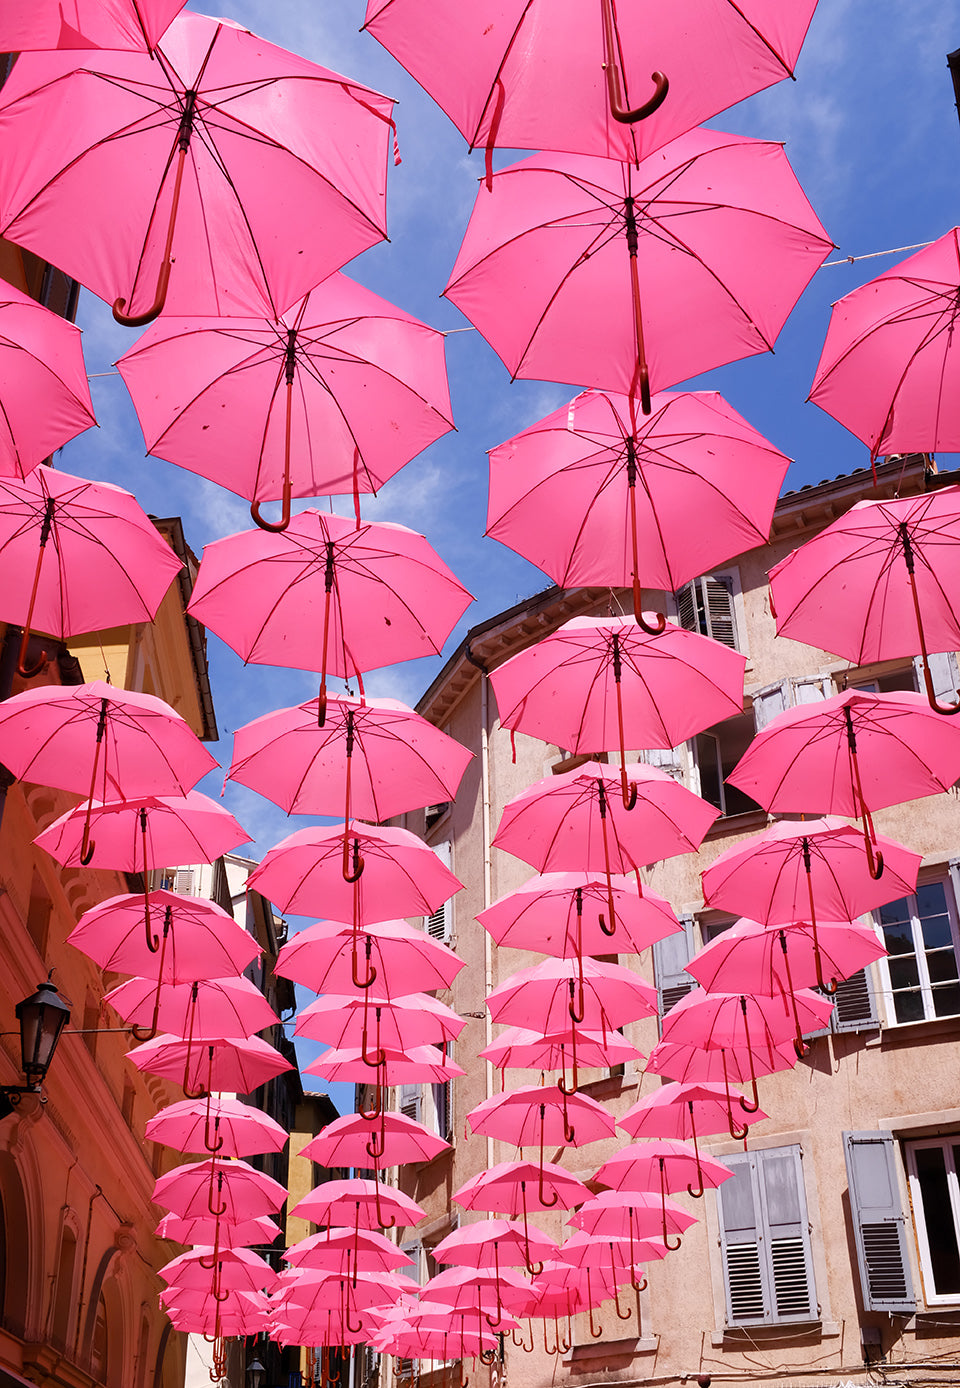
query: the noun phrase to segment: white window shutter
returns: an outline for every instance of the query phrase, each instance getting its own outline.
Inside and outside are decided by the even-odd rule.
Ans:
[[[916,1308],[909,1263],[906,1224],[896,1173],[896,1144],[892,1134],[876,1132],[844,1132],[843,1136],[852,1216],[864,1309],[911,1314]]]
[[[758,689],[752,695],[752,707],[756,732],[760,731],[790,705],[790,691],[787,681],[781,680]]]
[[[661,1018],[684,996],[699,985],[686,971],[685,967],[695,953],[694,922],[692,916],[685,916],[681,918],[682,931],[669,934],[653,943],[654,978],[658,993],[658,1007]]]
[[[932,653],[928,657],[930,671],[936,699],[940,702],[949,705],[957,701],[960,684],[957,657],[954,652]],[[918,690],[923,693],[926,688],[923,675],[922,657],[918,656],[913,659]]]
[[[829,675],[819,674],[811,676],[791,677],[789,681],[790,691],[792,698],[791,702],[797,706],[815,703],[831,696],[834,692],[832,679]]]
[[[449,943],[453,933],[453,908],[451,899],[440,904],[430,916],[424,918],[424,930],[435,939],[443,943]],[[451,868],[452,846],[449,840],[430,845],[444,866]]]
[[[678,780],[683,781],[685,743],[673,748],[661,748],[645,749],[642,754],[644,761]]]
[[[187,895],[192,895],[194,891],[195,871],[191,868],[182,868],[176,870],[173,887],[173,891],[178,894]]]
[[[703,575],[684,585],[674,594],[679,624],[684,628],[707,636],[734,649],[739,648],[732,579],[726,575]]]
[[[404,1084],[399,1087],[399,1109],[402,1115],[416,1122],[421,1122],[422,1092],[420,1084]]]
[[[723,1159],[734,1175],[718,1189],[728,1325],[773,1324],[813,1321],[818,1315],[799,1147],[791,1146],[733,1155]]]

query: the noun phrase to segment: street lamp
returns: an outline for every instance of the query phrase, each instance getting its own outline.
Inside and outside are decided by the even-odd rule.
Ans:
[[[21,1067],[27,1082],[25,1086],[0,1086],[0,1118],[8,1116],[20,1102],[24,1094],[37,1094],[45,1102],[40,1090],[63,1029],[70,1018],[70,1010],[51,981],[39,983],[37,990],[33,995],[17,1004],[15,1011],[20,1027],[21,1045]]]
[[[261,1362],[256,1357],[250,1361],[247,1367],[246,1376],[248,1388],[261,1388],[265,1375],[265,1369]]]

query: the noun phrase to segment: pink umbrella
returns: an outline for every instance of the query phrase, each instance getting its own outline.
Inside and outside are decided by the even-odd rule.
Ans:
[[[778,634],[816,643],[861,665],[907,655],[920,654],[928,702],[937,712],[948,714],[960,711],[960,701],[947,706],[938,703],[928,653],[960,648],[960,624],[951,604],[958,580],[956,555],[960,540],[960,487],[954,486],[916,497],[860,502],[770,570],[771,606],[775,606]]]
[[[719,1161],[704,1156],[692,1145],[673,1139],[649,1139],[621,1149],[603,1163],[594,1177],[597,1182],[621,1191],[659,1191],[660,1195],[685,1189],[696,1198],[702,1197],[705,1188],[716,1188],[734,1174]],[[663,1240],[668,1249],[672,1247],[664,1229]],[[690,1184],[695,1176],[697,1188]]]
[[[266,895],[280,910],[301,914],[329,913],[333,918],[354,921],[359,925],[385,921],[396,915],[427,916],[463,886],[422,839],[402,828],[365,826],[355,822],[349,831],[352,844],[352,875],[361,861],[366,865],[358,881],[345,882],[342,876],[343,830],[307,828],[293,833],[267,852],[247,884]]]
[[[960,228],[953,228],[938,240],[895,265],[834,304],[828,332],[809,397],[870,447],[872,460],[881,454],[960,450],[960,419],[955,408],[957,367],[953,346],[957,296],[960,286]]]
[[[580,1232],[570,1236],[557,1250],[556,1261],[574,1268],[589,1268],[603,1276],[603,1283],[609,1290],[609,1297],[615,1301],[617,1317],[622,1320],[631,1320],[632,1310],[621,1311],[618,1292],[620,1285],[628,1282],[638,1292],[646,1289],[647,1282],[641,1263],[666,1257],[667,1246],[655,1240],[631,1240],[627,1237],[608,1236],[604,1238]]]
[[[477,201],[445,293],[481,332],[515,377],[570,381],[641,396],[644,414],[651,413],[650,393],[723,363],[768,350],[807,283],[832,247],[778,144],[707,130],[691,130],[638,164],[576,154],[536,155],[497,173]]]
[[[680,1234],[698,1220],[675,1202],[644,1191],[607,1190],[586,1200],[567,1222],[585,1232],[600,1236],[609,1235],[643,1240],[647,1235],[658,1239],[664,1226],[668,1234]],[[635,1261],[642,1261],[644,1256],[642,1252]]]
[[[708,804],[661,770],[640,763],[625,768],[630,800],[635,786],[638,798],[631,814],[626,812],[622,802],[620,774],[610,767],[590,762],[571,771],[543,779],[512,798],[505,807],[493,845],[511,853],[543,871],[573,869],[623,873],[664,858],[696,850],[719,811]]]
[[[166,1173],[156,1181],[152,1197],[155,1203],[186,1219],[212,1214],[234,1223],[274,1213],[280,1209],[287,1197],[286,1189],[272,1178],[242,1161],[221,1162],[216,1157],[201,1162],[181,1165]]]
[[[112,305],[118,321],[134,326],[151,320],[169,303],[172,312],[277,315],[355,254],[383,238],[385,162],[391,123],[391,100],[258,38],[232,22],[181,13],[153,52],[44,53],[22,55],[0,98],[0,231],[58,266]]]
[[[183,8],[184,0],[7,0],[0,25],[0,47],[3,51],[16,52],[61,48],[152,49],[177,13]]]
[[[729,1129],[732,1121],[730,1090],[727,1085],[703,1082],[674,1083],[670,1082],[639,1101],[617,1120],[617,1125],[634,1138],[678,1138],[691,1140],[696,1152],[698,1134],[719,1133]],[[743,1119],[744,1127],[763,1120],[768,1116],[758,1108]]]
[[[263,1294],[232,1291],[226,1303],[212,1302],[208,1294],[171,1287],[161,1293],[161,1301],[172,1325],[185,1333],[202,1334],[212,1339],[234,1336],[259,1335],[265,1331],[270,1311],[270,1303]]]
[[[638,897],[636,882],[622,875],[612,875],[609,880],[598,874],[571,872],[535,876],[476,915],[478,920],[501,947],[523,948],[565,958],[607,953],[613,928],[619,928],[618,951],[640,953],[654,942],[682,928],[667,900],[648,889]]]
[[[488,1219],[474,1222],[456,1229],[432,1249],[434,1260],[446,1264],[499,1269],[500,1265],[523,1266],[533,1273],[533,1263],[556,1256],[557,1242],[538,1229],[524,1226],[514,1220]]]
[[[327,994],[314,1000],[300,1011],[295,1028],[296,1034],[335,1045],[359,1045],[368,1065],[374,1069],[382,1063],[380,1052],[384,1046],[402,1050],[409,1046],[457,1038],[467,1022],[445,1004],[425,993],[415,993],[387,998],[367,989],[356,995]]]
[[[302,1155],[327,1167],[345,1166],[364,1167],[394,1166],[412,1162],[429,1161],[451,1145],[421,1124],[399,1113],[381,1113],[379,1124],[375,1127],[361,1115],[352,1114],[336,1119],[300,1151]]]
[[[465,964],[450,949],[423,931],[399,920],[356,927],[333,921],[321,921],[300,931],[281,948],[274,971],[317,992],[349,993],[355,989],[364,989],[379,981],[379,990],[386,999],[409,992],[410,980],[416,978],[424,991],[447,988]]]
[[[359,1228],[378,1226],[392,1228],[398,1223],[413,1226],[425,1217],[422,1207],[401,1191],[364,1178],[328,1181],[311,1191],[290,1210],[291,1214],[318,1224],[343,1224],[349,1219]]]
[[[481,1171],[462,1184],[453,1194],[452,1199],[462,1207],[521,1216],[526,1228],[527,1210],[532,1209],[570,1208],[582,1202],[589,1194],[588,1187],[581,1180],[554,1163],[542,1162],[513,1161],[501,1163]]]
[[[167,983],[183,983],[206,977],[222,977],[245,970],[261,953],[256,941],[220,907],[210,900],[162,890],[150,894],[125,894],[108,899],[84,912],[67,941],[108,971],[160,978]],[[144,937],[144,907],[151,912],[150,932],[157,927],[162,937],[160,950],[153,953]]]
[[[508,1027],[488,1046],[478,1053],[500,1069],[515,1068],[565,1071],[569,1063],[572,1072],[570,1084],[563,1078],[558,1082],[561,1090],[569,1094],[577,1091],[578,1083],[578,1068],[612,1067],[630,1060],[642,1059],[642,1053],[617,1033],[605,1033],[582,1030],[568,1019],[566,1026],[547,1033],[542,1033],[518,1027]]]
[[[871,926],[856,923],[819,920],[816,927],[805,921],[765,926],[743,918],[699,951],[685,968],[709,992],[729,992],[740,988],[766,996],[788,994],[796,987],[813,987],[824,974],[831,980],[831,992],[835,991],[838,980],[847,979],[888,951]]]
[[[452,800],[472,753],[398,700],[337,697],[327,697],[321,720],[319,700],[272,712],[237,730],[228,778],[258,791],[290,813],[336,814],[342,807],[345,824],[353,814],[376,822],[421,806]],[[345,860],[344,875],[351,870]]]
[[[163,319],[116,363],[133,397],[149,452],[209,478],[252,500],[254,520],[263,501],[283,497],[282,526],[289,521],[291,497],[375,492],[410,459],[453,426],[445,366],[443,335],[341,274],[333,274],[279,319]]]
[[[210,1037],[245,1038],[279,1023],[279,1019],[257,987],[244,976],[216,979],[203,979],[183,984],[160,984],[160,993],[154,980],[133,978],[106,993],[104,998],[123,1019],[135,1027],[152,1025],[154,1032],[157,1025],[185,1039]]]
[[[539,964],[517,971],[487,995],[487,1005],[494,1020],[521,1026],[539,1025],[543,1032],[565,1026],[571,1021],[590,1030],[613,1030],[626,1023],[657,1013],[657,990],[631,969],[588,957],[577,961],[548,959]]]
[[[0,476],[22,479],[64,444],[96,423],[84,366],[79,329],[3,279],[0,296],[0,358],[3,384],[0,403]],[[20,51],[16,45],[4,51]]]
[[[283,1256],[285,1262],[295,1267],[339,1271],[343,1256],[359,1270],[360,1259],[365,1271],[410,1266],[413,1260],[392,1241],[375,1231],[344,1227],[329,1227],[323,1231],[308,1236],[289,1246]]]
[[[635,613],[642,612],[642,585],[673,591],[731,556],[767,542],[771,519],[789,461],[714,392],[657,393],[648,418],[640,414],[635,398],[590,389],[490,452],[490,485],[487,533],[540,566],[562,588],[582,585],[633,586]]]
[[[702,1042],[678,1042],[664,1037],[651,1052],[646,1067],[649,1073],[673,1078],[686,1082],[720,1083],[724,1092],[728,1131],[736,1139],[746,1138],[749,1123],[757,1119],[747,1116],[741,1128],[735,1125],[733,1113],[733,1101],[735,1097],[743,1114],[752,1115],[760,1112],[756,1081],[758,1076],[782,1071],[796,1065],[797,1057],[791,1042],[776,1046],[751,1038],[750,1044],[705,1049]],[[731,1095],[730,1084],[751,1083],[752,1095],[750,1101],[740,1095]]]
[[[128,1054],[128,1059],[139,1070],[179,1082],[188,1094],[198,1097],[202,1093],[221,1090],[249,1093],[278,1075],[293,1068],[290,1062],[273,1047],[259,1037],[210,1039],[187,1041],[175,1036],[162,1034],[146,1041]]]
[[[425,0],[368,0],[365,28],[389,50],[441,106],[472,146],[513,148],[549,148],[597,153],[633,161],[747,96],[791,76],[817,0],[786,6],[676,0],[668,6],[617,6],[610,0],[586,7],[569,0],[491,0],[439,12]]]
[[[529,1281],[520,1273],[508,1268],[492,1270],[476,1267],[449,1267],[436,1274],[426,1285],[424,1290],[429,1299],[446,1303],[456,1309],[472,1308],[483,1314],[484,1321],[493,1329],[505,1329],[517,1323],[504,1313],[520,1309],[529,1297]]]
[[[491,672],[502,725],[577,752],[619,751],[621,766],[625,766],[627,747],[672,748],[712,724],[742,712],[745,657],[720,643],[668,623],[652,637],[640,623],[629,618],[576,617]],[[625,770],[621,787],[625,805],[629,799]]]
[[[582,1146],[614,1135],[614,1119],[603,1105],[585,1095],[577,1094],[570,1096],[556,1086],[531,1085],[494,1095],[474,1106],[466,1116],[472,1133],[489,1135],[520,1147],[539,1144],[541,1155],[545,1144]]]
[[[178,1256],[158,1270],[158,1274],[168,1285],[179,1290],[193,1288],[210,1291],[216,1301],[221,1299],[219,1293],[223,1291],[273,1291],[279,1283],[277,1274],[263,1258],[246,1248],[228,1249],[214,1249],[201,1247]]]
[[[792,1036],[798,1056],[805,1054],[806,1048],[802,1039],[804,1033],[821,1029],[828,1024],[834,1003],[806,989],[766,997],[750,996],[743,993],[707,993],[697,990],[685,995],[662,1020],[662,1040],[701,1046],[708,1050],[746,1048],[750,1050],[753,1045],[770,1048],[788,1044]]]
[[[160,1221],[155,1232],[157,1237],[184,1245],[201,1244],[212,1246],[216,1241],[221,1248],[251,1245],[270,1245],[283,1233],[280,1227],[271,1217],[263,1216],[237,1224],[222,1223],[220,1219],[209,1215],[187,1220],[169,1213]]]
[[[215,1099],[208,1095],[205,1101],[186,1100],[161,1108],[145,1125],[145,1134],[150,1140],[174,1147],[185,1153],[200,1153],[222,1152],[224,1156],[235,1157],[281,1151],[290,1136],[283,1126],[267,1114],[236,1099],[220,1096]]]
[[[4,579],[1,617],[24,627],[19,664],[20,673],[29,677],[24,658],[32,626],[63,641],[71,635],[131,623],[151,621],[182,564],[131,494],[115,486],[74,477],[41,465],[23,480],[0,479],[0,573]]]
[[[319,722],[324,725],[327,673],[347,678],[401,660],[437,653],[472,598],[422,536],[400,525],[362,523],[307,508],[294,517],[282,535],[248,530],[206,546],[188,610],[229,644],[245,661],[321,671]]]
[[[948,790],[960,776],[960,728],[945,724],[930,709],[924,696],[909,694],[872,694],[854,689],[816,703],[786,710],[761,730],[728,779],[766,809],[783,812],[831,813],[861,817],[870,872],[878,879],[884,868],[878,849],[870,811]]]
[[[428,1082],[440,1084],[464,1075],[465,1071],[435,1046],[427,1044],[400,1049],[383,1048],[383,1061],[376,1069],[376,1074],[371,1079],[370,1068],[364,1059],[362,1048],[356,1047],[328,1049],[316,1060],[302,1068],[302,1073],[318,1075],[335,1082],[373,1083],[382,1088],[400,1084]]]

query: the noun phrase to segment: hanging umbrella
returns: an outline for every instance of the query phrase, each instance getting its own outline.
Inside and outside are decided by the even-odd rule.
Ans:
[[[399,1113],[381,1113],[376,1128],[361,1115],[352,1114],[336,1119],[302,1149],[300,1155],[327,1167],[345,1166],[361,1167],[395,1166],[411,1162],[430,1161],[441,1152],[449,1149],[450,1144],[420,1124]]]
[[[514,377],[567,381],[640,396],[644,414],[651,414],[650,394],[716,366],[773,348],[775,339],[804,288],[832,245],[802,192],[779,144],[704,129],[690,131],[637,164],[575,154],[538,154],[493,175],[491,190],[481,189],[445,293],[482,333]]]
[[[608,953],[611,923],[619,929],[617,944],[620,952],[640,953],[656,941],[682,928],[667,900],[645,887],[643,895],[638,897],[636,881],[623,875],[611,875],[609,882],[599,873],[557,872],[534,877],[475,916],[500,947],[522,948],[564,958]]]
[[[524,1227],[514,1220],[488,1219],[474,1222],[456,1229],[437,1244],[431,1252],[436,1262],[453,1265],[497,1269],[501,1266],[523,1266],[532,1271],[532,1264],[556,1256],[557,1242],[536,1228]]]
[[[230,645],[244,661],[321,671],[319,722],[322,727],[326,709],[326,675],[333,674],[346,678],[402,660],[439,653],[448,635],[472,599],[422,536],[400,525],[362,523],[310,509],[300,512],[281,535],[249,530],[206,545],[188,610]]]
[[[153,1141],[174,1147],[185,1153],[222,1152],[223,1156],[236,1157],[281,1151],[290,1136],[283,1126],[267,1114],[236,1099],[221,1095],[214,1099],[209,1095],[204,1101],[186,1100],[161,1108],[145,1125],[145,1136]]]
[[[646,1191],[618,1190],[607,1190],[586,1200],[566,1222],[583,1231],[597,1236],[613,1235],[639,1241],[649,1237],[660,1240],[668,1247],[667,1236],[681,1234],[698,1220],[675,1202]],[[636,1261],[643,1261],[645,1256],[642,1250]]]
[[[539,1145],[542,1156],[544,1146],[582,1146],[614,1135],[614,1120],[606,1108],[586,1095],[578,1094],[569,1096],[556,1086],[530,1085],[491,1096],[473,1107],[466,1117],[472,1133],[488,1135],[519,1147]]]
[[[0,25],[0,50],[17,53],[30,50],[46,50],[59,48],[152,49],[184,4],[184,0],[6,0]]]
[[[320,702],[315,699],[292,708],[273,711],[237,730],[228,778],[250,787],[291,813],[336,814],[342,809],[345,825],[352,815],[379,822],[411,809],[453,799],[472,753],[398,700],[337,697],[328,696],[320,720]]]
[[[521,1026],[537,1025],[543,1032],[565,1026],[572,1021],[591,1030],[612,1031],[624,1024],[657,1013],[657,994],[652,985],[628,968],[587,957],[581,960],[545,960],[539,964],[517,971],[487,994],[487,1006],[494,1020]]]
[[[329,1181],[309,1192],[291,1209],[290,1214],[317,1224],[343,1224],[351,1220],[357,1228],[380,1227],[395,1227],[398,1223],[412,1227],[426,1217],[422,1207],[401,1191],[366,1178]]]
[[[456,1039],[467,1022],[445,1004],[425,993],[412,993],[390,999],[366,989],[358,995],[324,994],[300,1010],[295,1027],[296,1034],[338,1046],[359,1046],[368,1066],[375,1068],[382,1063],[381,1052],[384,1046],[395,1050],[436,1041]]]
[[[633,586],[635,613],[642,613],[642,585],[672,591],[734,555],[767,542],[772,516],[789,461],[714,392],[660,392],[652,399],[650,417],[641,415],[635,398],[590,389],[490,452],[490,490],[486,532],[542,568],[560,586]]]
[[[332,918],[355,921],[359,925],[385,921],[396,915],[429,916],[446,900],[463,886],[422,839],[402,828],[366,826],[354,822],[350,829],[352,875],[361,861],[366,865],[358,880],[347,882],[342,877],[343,833],[341,828],[325,829],[307,828],[293,833],[269,850],[250,876],[248,885],[262,893],[281,910],[299,914],[329,913]]]
[[[253,501],[253,518],[259,522],[259,503],[283,497],[282,527],[289,522],[291,497],[374,492],[409,460],[453,426],[445,366],[443,335],[341,274],[333,274],[277,320],[270,318],[165,318],[151,329],[116,363],[134,400],[149,452],[206,477]]]
[[[566,1239],[557,1249],[556,1262],[576,1268],[590,1268],[603,1276],[603,1283],[609,1290],[610,1299],[614,1300],[618,1319],[630,1320],[633,1312],[628,1308],[624,1313],[619,1304],[619,1286],[628,1282],[636,1292],[646,1290],[647,1280],[643,1270],[643,1262],[664,1258],[668,1250],[666,1245],[654,1240],[631,1240],[627,1237],[600,1236],[578,1232]]]
[[[473,1308],[480,1312],[489,1327],[501,1331],[517,1324],[509,1313],[522,1307],[529,1296],[529,1283],[523,1275],[510,1268],[500,1268],[495,1271],[477,1267],[448,1267],[431,1278],[424,1287],[428,1299],[448,1304],[455,1309]]]
[[[888,952],[872,926],[849,922],[818,921],[816,928],[804,921],[765,926],[743,918],[699,951],[685,968],[709,992],[729,992],[740,988],[769,997],[790,992],[796,987],[814,987],[824,975],[832,981],[829,991],[835,991],[838,980],[845,980]]]
[[[293,1068],[291,1062],[260,1037],[185,1040],[169,1034],[160,1034],[144,1042],[128,1054],[128,1059],[138,1070],[178,1082],[187,1093],[197,1096],[201,1093],[222,1090],[248,1094],[278,1075]]]
[[[879,501],[861,501],[770,570],[771,606],[775,606],[778,634],[818,644],[861,665],[919,653],[928,703],[938,712],[948,714],[960,711],[960,701],[944,707],[938,701],[928,653],[960,648],[960,624],[951,604],[958,580],[956,555],[960,545],[960,487],[954,486],[919,496]]]
[[[550,1209],[560,1204],[561,1208],[570,1208],[581,1203],[589,1194],[588,1187],[581,1180],[554,1163],[544,1162],[511,1161],[501,1163],[483,1170],[463,1183],[451,1196],[461,1207],[520,1216],[526,1228],[527,1210]]]
[[[958,364],[952,350],[960,291],[960,229],[954,229],[835,303],[809,398],[839,421],[870,448],[872,460],[882,454],[960,450],[960,417],[956,409]]]
[[[152,1196],[153,1202],[186,1219],[209,1214],[218,1215],[228,1222],[238,1222],[263,1215],[272,1215],[280,1209],[287,1197],[286,1189],[272,1178],[242,1161],[221,1162],[216,1157],[201,1162],[182,1165],[167,1172],[156,1181]]]
[[[727,1085],[701,1081],[682,1083],[670,1082],[638,1101],[616,1121],[632,1138],[674,1138],[690,1140],[696,1152],[698,1136],[728,1131],[731,1123],[731,1096]],[[742,1118],[744,1128],[768,1117],[760,1108]]]
[[[870,872],[878,879],[884,869],[870,812],[894,804],[949,790],[960,775],[960,729],[945,723],[931,711],[924,696],[909,694],[874,694],[854,689],[809,705],[787,709],[760,731],[728,780],[765,808],[775,812],[831,813],[861,817]]]
[[[382,1088],[413,1083],[444,1083],[454,1078],[462,1077],[466,1072],[434,1045],[425,1044],[401,1049],[382,1047],[383,1059],[372,1077],[361,1047],[329,1048],[316,1060],[302,1069],[302,1073],[320,1076],[333,1082],[374,1084]]]
[[[215,1242],[222,1248],[252,1245],[271,1245],[283,1233],[278,1223],[266,1215],[238,1224],[223,1223],[218,1217],[208,1215],[187,1220],[169,1213],[160,1221],[155,1232],[157,1237],[185,1245],[202,1244],[212,1246]]]
[[[77,328],[4,280],[0,282],[0,360],[2,367],[0,398],[0,477],[25,479],[36,467],[67,442],[96,423]]]
[[[751,996],[744,993],[706,993],[698,989],[685,995],[663,1018],[661,1030],[662,1040],[701,1046],[707,1050],[761,1047],[772,1048],[789,1044],[792,1037],[798,1057],[806,1053],[806,1047],[802,1039],[804,1033],[820,1030],[828,1024],[834,1004],[807,989],[783,991],[774,996]]]
[[[333,921],[318,922],[297,933],[281,947],[274,971],[317,992],[347,993],[379,983],[379,992],[388,999],[409,992],[410,980],[415,978],[424,991],[448,988],[464,964],[450,949],[423,931],[398,920],[355,927]]]
[[[218,1292],[227,1289],[231,1291],[273,1291],[278,1284],[278,1275],[265,1259],[245,1248],[215,1250],[201,1247],[180,1255],[158,1270],[158,1274],[168,1286],[183,1289],[193,1288],[213,1290],[213,1295],[219,1300]],[[210,1254],[216,1252],[213,1268],[209,1266]]]
[[[620,1149],[598,1169],[594,1180],[604,1185],[622,1191],[659,1191],[661,1195],[686,1189],[695,1198],[701,1198],[705,1188],[715,1189],[734,1174],[723,1163],[702,1155],[692,1144],[673,1139],[649,1139]],[[670,1248],[669,1240],[664,1235],[664,1243]],[[692,1183],[695,1177],[697,1185],[695,1189]]]
[[[204,979],[187,984],[160,984],[159,995],[156,981],[148,979],[133,978],[104,994],[104,1002],[110,1004],[124,1020],[135,1027],[150,1025],[151,1016],[154,1032],[157,1026],[185,1039],[206,1037],[245,1038],[279,1023],[279,1019],[259,989],[245,976]]]
[[[798,1059],[791,1042],[774,1046],[752,1036],[749,1043],[706,1049],[702,1043],[678,1042],[664,1037],[651,1052],[645,1069],[650,1073],[692,1083],[721,1084],[724,1093],[727,1124],[731,1136],[739,1140],[746,1137],[749,1123],[757,1120],[751,1116],[760,1112],[756,1081],[759,1076],[778,1072],[793,1067]],[[730,1084],[750,1082],[752,1099],[731,1092]],[[738,1127],[734,1119],[734,1102],[743,1125]]]
[[[579,1029],[568,1017],[566,1025],[550,1032],[542,1033],[520,1027],[508,1027],[478,1054],[503,1071],[508,1068],[543,1070],[565,1070],[571,1066],[571,1080],[569,1084],[563,1076],[557,1086],[568,1094],[576,1092],[578,1087],[578,1068],[607,1068],[644,1057],[640,1051],[616,1032],[597,1032]]]
[[[779,6],[673,0],[670,5],[640,4],[618,6],[611,0],[585,5],[568,0],[496,0],[438,11],[425,0],[369,0],[364,27],[390,51],[441,106],[471,146],[495,147],[560,149],[596,153],[633,161],[751,94],[791,76],[817,0]]]
[[[207,1294],[169,1287],[160,1295],[165,1312],[175,1328],[187,1334],[202,1334],[212,1339],[236,1336],[258,1335],[265,1332],[270,1312],[270,1301],[263,1294],[232,1291],[226,1303],[212,1302]]]
[[[165,983],[184,983],[207,977],[214,978],[242,972],[262,953],[253,937],[212,900],[161,890],[148,896],[137,893],[115,896],[84,912],[67,941],[107,971],[162,978]],[[143,930],[145,905],[151,913],[150,933],[155,929],[162,935],[160,951],[150,951]]]
[[[114,306],[114,317],[129,326],[148,322],[166,306],[179,313],[278,315],[332,271],[384,236],[384,183],[391,100],[264,41],[234,23],[185,12],[176,18],[152,54],[121,52],[23,54],[5,83],[0,101],[0,232],[56,265]]]

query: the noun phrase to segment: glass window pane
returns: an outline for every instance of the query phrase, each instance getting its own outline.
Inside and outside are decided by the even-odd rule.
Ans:
[[[949,917],[944,913],[922,918],[920,924],[923,946],[928,950],[937,948],[952,947],[952,935]]]
[[[934,1012],[937,1017],[960,1015],[960,987],[956,984],[949,985],[940,985],[932,990]]]
[[[910,903],[909,898],[904,898],[882,905],[877,912],[877,917],[880,923],[885,926],[890,923],[909,921],[910,915]]]
[[[915,1148],[915,1162],[921,1197],[923,1222],[929,1245],[932,1275],[936,1294],[943,1296],[956,1295],[960,1290],[960,1251],[957,1244],[953,1211],[948,1184],[944,1150],[940,1146]]]
[[[891,984],[894,991],[910,988],[917,988],[919,984],[919,975],[916,958],[912,955],[906,958],[893,959],[889,961],[889,969]]]
[[[939,880],[918,885],[916,896],[918,916],[924,917],[946,913],[947,909],[944,884]]]
[[[884,942],[888,951],[892,955],[908,953],[913,953],[914,948],[913,936],[909,921],[893,924],[884,923],[883,928]]]
[[[893,998],[896,1021],[902,1023],[924,1020],[924,1008],[922,995],[919,990],[907,992],[895,993]]]
[[[958,972],[956,956],[952,948],[927,954],[926,959],[928,972],[932,983],[952,981],[958,978]]]

